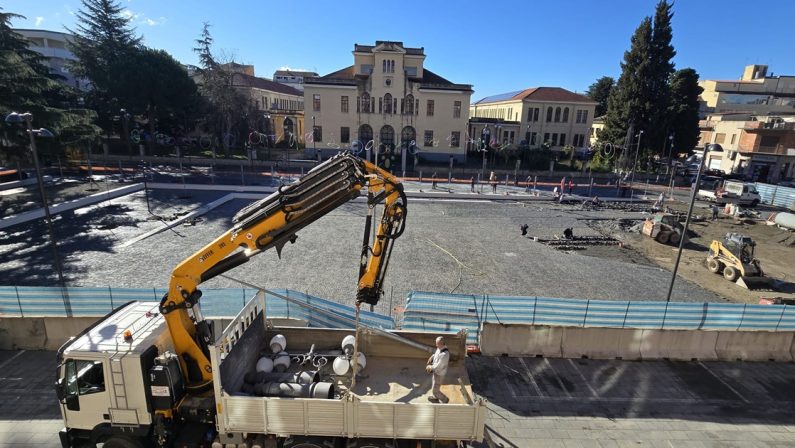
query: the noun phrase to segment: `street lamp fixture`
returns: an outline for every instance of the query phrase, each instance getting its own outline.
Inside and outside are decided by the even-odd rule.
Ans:
[[[636,149],[636,153],[633,167],[632,168],[632,177],[630,183],[630,203],[632,203],[634,198],[634,182],[635,174],[637,167],[639,151],[641,140],[644,130],[639,130],[637,137],[638,139]]]
[[[72,317],[72,311],[71,306],[66,289],[66,284],[63,276],[63,272],[59,253],[52,223],[52,219],[49,208],[45,192],[42,175],[38,158],[35,137],[50,138],[54,137],[53,133],[44,128],[34,129],[32,125],[33,117],[32,113],[21,113],[11,112],[5,118],[6,123],[13,124],[26,123],[27,129],[30,139],[30,147],[33,157],[37,176],[37,180],[47,224],[51,247],[53,251],[53,261],[60,284],[63,289],[63,296],[65,309],[67,317]]]
[[[680,239],[678,251],[667,295],[666,301],[669,302],[670,300],[678,269],[684,244],[687,234],[696,195],[702,171],[709,152],[723,152],[723,148],[718,144],[709,144],[705,146],[704,151],[694,183],[691,187],[691,198],[682,235]]]

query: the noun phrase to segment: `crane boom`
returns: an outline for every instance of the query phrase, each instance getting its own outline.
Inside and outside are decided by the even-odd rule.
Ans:
[[[406,199],[402,185],[395,177],[373,164],[346,153],[342,153],[318,165],[297,183],[282,187],[275,193],[244,208],[235,215],[232,228],[183,261],[173,270],[167,293],[160,302],[160,311],[164,316],[189,389],[195,392],[208,389],[213,381],[208,346],[212,341],[209,326],[202,317],[199,305],[201,294],[198,285],[247,261],[256,254],[275,247],[279,256],[284,245],[296,240],[296,232],[343,204],[360,195],[363,188],[367,186],[368,208],[356,300],[373,305],[377,304],[383,293],[383,283],[394,239],[398,238],[404,230],[406,214]],[[369,234],[373,208],[380,202],[384,203],[384,210],[371,248]]]

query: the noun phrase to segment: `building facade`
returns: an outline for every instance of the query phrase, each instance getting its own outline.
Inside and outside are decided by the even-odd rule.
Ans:
[[[396,171],[410,169],[420,160],[445,161],[452,159],[461,162],[466,159],[465,138],[467,127],[467,108],[472,92],[472,85],[452,83],[424,67],[425,56],[424,49],[405,47],[402,42],[376,41],[375,45],[354,45],[354,64],[325,76],[304,79],[304,97],[307,125],[312,126],[311,143],[307,140],[307,155],[330,155],[342,149],[350,149],[374,161],[377,154],[379,165]]]
[[[60,32],[34,29],[14,29],[13,31],[21,35],[29,41],[29,49],[38,53],[46,57],[48,66],[51,72],[62,77],[59,81],[70,86],[84,91],[89,89],[89,83],[86,79],[77,78],[69,72],[68,65],[70,61],[75,61],[76,57],[72,52],[67,49],[67,44],[72,40],[72,35]]]
[[[315,77],[319,76],[318,73],[305,71],[281,70],[277,70],[272,77],[274,81],[296,89],[303,92],[304,88],[303,86],[304,78],[311,77]]]
[[[702,117],[708,114],[741,112],[760,115],[769,114],[795,114],[795,76],[767,76],[768,67],[764,65],[750,65],[745,67],[742,77],[738,80],[705,80],[698,83],[704,90],[700,96]]]
[[[577,148],[589,146],[589,141],[595,108],[597,103],[586,97],[558,87],[536,87],[492,96],[484,98],[470,105],[470,117],[506,120],[521,123],[517,135],[511,138],[512,129],[506,128],[500,130],[500,136],[492,133],[491,141],[503,143],[513,140],[518,143],[523,141],[532,148],[547,144],[554,150],[559,150],[568,144]]]
[[[589,141],[591,147],[595,147],[599,141],[600,134],[604,130],[605,126],[605,122],[606,116],[595,117],[591,126],[590,137]]]
[[[700,122],[701,133],[700,138],[700,145],[714,143],[722,145],[724,152],[708,152],[706,166],[711,169],[718,169],[726,173],[736,173],[741,174],[754,181],[775,183],[784,180],[791,180],[795,175],[795,116],[755,115],[744,113],[725,113],[721,114],[711,114]]]

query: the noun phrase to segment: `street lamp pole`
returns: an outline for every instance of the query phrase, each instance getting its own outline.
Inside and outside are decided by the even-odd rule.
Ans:
[[[630,183],[630,205],[633,201],[634,197],[634,184],[635,172],[637,168],[637,164],[639,152],[642,136],[644,132],[643,130],[640,130],[638,136],[638,140],[636,148],[636,154],[633,167],[632,168],[632,177]]]
[[[683,249],[687,234],[696,195],[698,188],[701,173],[709,151],[722,152],[723,150],[719,144],[707,144],[704,149],[704,153],[699,166],[695,180],[695,182],[691,187],[691,195],[690,202],[682,235],[681,234],[677,256],[667,294],[666,301],[670,302],[672,291],[675,281]]]
[[[35,135],[40,135],[44,137],[53,137],[52,133],[46,129],[42,129],[34,130],[32,125],[33,115],[29,113],[20,114],[13,112],[4,119],[9,123],[17,123],[25,121],[30,140],[30,146],[33,156],[39,190],[41,196],[45,218],[48,228],[50,243],[53,253],[53,261],[59,281],[63,291],[63,297],[65,309],[67,317],[72,317],[72,311],[71,306],[66,288],[66,283],[63,276],[63,272],[50,212],[45,192],[42,175],[38,158],[35,140]]]

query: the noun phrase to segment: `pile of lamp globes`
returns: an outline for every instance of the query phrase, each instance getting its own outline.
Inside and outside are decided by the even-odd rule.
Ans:
[[[273,372],[284,372],[291,366],[291,358],[287,351],[287,341],[285,336],[281,334],[276,334],[270,341],[269,345],[273,355],[264,356],[259,359],[256,364],[256,371],[268,373]],[[347,335],[341,342],[342,355],[336,357],[332,363],[332,367],[335,374],[339,376],[343,376],[349,373],[352,369],[355,338],[353,335]],[[361,372],[366,366],[366,356],[362,353],[358,351],[356,360],[357,368],[357,374]]]

